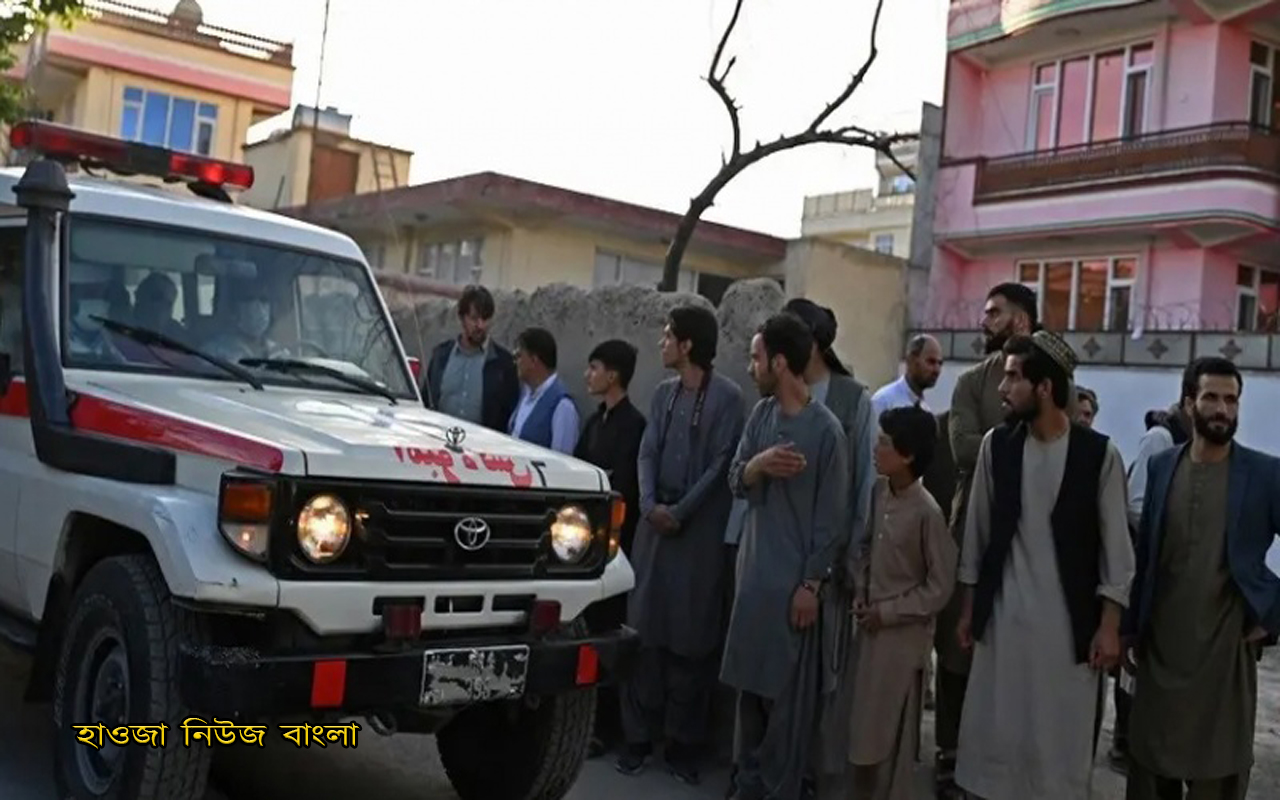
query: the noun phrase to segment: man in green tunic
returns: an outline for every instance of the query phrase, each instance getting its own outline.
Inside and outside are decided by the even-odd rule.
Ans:
[[[1240,371],[1228,360],[1214,357],[1196,360],[1183,375],[1182,403],[1193,423],[1192,442],[1162,452],[1151,458],[1149,482],[1138,531],[1138,569],[1125,629],[1134,650],[1129,666],[1136,664],[1135,690],[1130,720],[1127,800],[1243,800],[1247,794],[1253,758],[1259,648],[1280,630],[1280,580],[1265,565],[1265,555],[1280,527],[1280,460],[1234,443],[1242,384]]]

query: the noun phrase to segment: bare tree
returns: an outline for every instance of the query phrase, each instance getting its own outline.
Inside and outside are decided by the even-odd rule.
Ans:
[[[683,257],[702,215],[713,205],[718,194],[738,175],[751,166],[774,154],[810,144],[823,143],[869,148],[885,155],[913,178],[912,173],[901,164],[891,151],[892,145],[919,138],[917,133],[885,134],[854,125],[827,126],[830,117],[843,107],[861,85],[877,57],[877,32],[885,0],[877,0],[870,35],[870,54],[840,94],[821,111],[804,130],[766,143],[757,142],[751,150],[743,151],[739,106],[727,89],[726,81],[737,59],[733,57],[720,69],[725,49],[739,20],[745,0],[736,0],[733,13],[715,51],[705,79],[727,109],[732,129],[732,147],[728,156],[722,159],[722,166],[699,194],[691,199],[689,207],[679,224],[667,251],[660,291],[675,291]]]

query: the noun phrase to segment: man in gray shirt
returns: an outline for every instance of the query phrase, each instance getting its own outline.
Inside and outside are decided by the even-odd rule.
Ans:
[[[434,410],[505,433],[519,398],[520,388],[513,354],[492,340],[488,332],[496,310],[493,296],[482,286],[467,286],[456,305],[461,331],[459,336],[441,343],[431,352],[423,394],[426,406]]]
[[[743,426],[743,394],[735,382],[713,370],[719,327],[714,312],[703,306],[683,306],[670,311],[661,344],[663,365],[678,374],[657,386],[641,444],[637,467],[640,515],[631,556],[637,582],[629,597],[628,624],[640,633],[642,647],[633,671],[622,688],[624,727],[628,745],[617,764],[618,771],[632,776],[643,770],[659,737],[665,738],[664,757],[675,778],[690,785],[699,782],[699,762],[707,742],[709,717],[724,627],[726,566],[724,562],[723,537],[732,499],[726,476]]]
[[[738,556],[736,589],[720,680],[738,690],[736,780],[739,800],[798,800],[810,762],[812,743],[826,687],[820,667],[824,653],[820,597],[848,534],[846,504],[850,483],[846,437],[839,421],[827,407],[813,400],[803,375],[813,349],[813,334],[797,316],[786,313],[772,317],[753,338],[750,371],[763,397],[749,418],[728,478],[734,494],[747,500],[748,508]]]

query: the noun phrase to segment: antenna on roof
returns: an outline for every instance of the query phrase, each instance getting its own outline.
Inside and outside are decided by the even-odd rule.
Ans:
[[[325,0],[323,26],[320,47],[315,104],[311,111],[312,115],[312,133],[310,147],[310,159],[308,179],[306,204],[310,204],[312,182],[315,180],[316,150],[319,128],[319,119],[325,57],[330,14],[330,0]]]

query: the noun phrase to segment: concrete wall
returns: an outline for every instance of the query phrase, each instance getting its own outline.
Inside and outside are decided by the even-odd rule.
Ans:
[[[940,106],[925,102],[923,106],[918,158],[917,158],[914,214],[912,226],[907,289],[909,324],[914,325],[916,320],[922,319],[926,310],[929,281],[929,270],[932,262],[935,197],[935,177],[940,159],[943,116]]]
[[[591,348],[610,338],[623,338],[639,348],[637,370],[631,386],[632,399],[647,416],[654,387],[672,374],[662,368],[658,343],[668,311],[678,305],[695,304],[715,310],[721,325],[716,367],[743,387],[747,410],[759,397],[747,374],[750,340],[759,324],[782,308],[786,299],[777,283],[769,278],[738,281],[727,292],[717,310],[701,296],[679,293],[665,294],[637,286],[610,286],[588,292],[565,284],[548,285],[531,292],[494,290],[497,310],[491,331],[495,339],[509,349],[520,331],[534,325],[549,329],[558,343],[558,370],[585,417],[592,405],[583,388],[582,377]],[[382,289],[410,356],[424,357],[437,344],[458,334],[454,299],[418,296],[392,291]]]
[[[786,284],[789,295],[809,298],[833,310],[839,324],[835,349],[859,380],[873,389],[896,378],[905,336],[907,262],[900,258],[823,240],[801,239],[789,244],[786,261]]]

